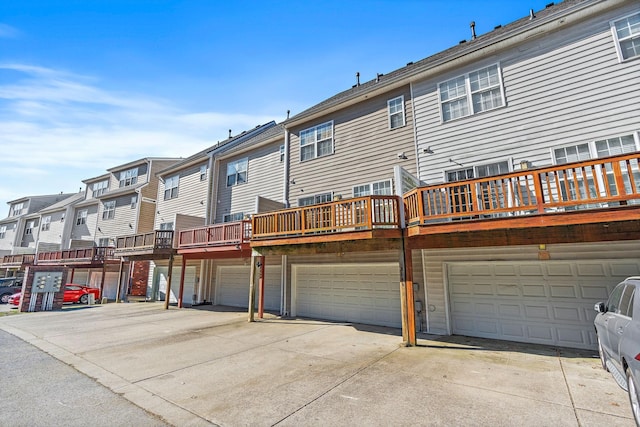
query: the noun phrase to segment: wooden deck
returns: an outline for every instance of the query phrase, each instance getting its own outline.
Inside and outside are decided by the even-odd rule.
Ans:
[[[0,264],[0,267],[4,268],[15,267],[20,267],[34,264],[35,259],[36,255],[34,254],[17,254],[15,255],[7,255],[3,256],[2,261]]]
[[[249,243],[251,238],[251,220],[243,220],[241,221],[209,225],[180,231],[178,237],[178,253],[192,258],[196,257],[203,258],[216,258],[249,256],[251,252]]]
[[[43,252],[37,254],[37,265],[63,265],[88,264],[95,265],[111,261],[118,261],[118,259],[114,254],[116,248],[110,247],[92,247],[88,248],[80,248],[61,251]]]
[[[115,256],[134,256],[138,255],[155,256],[167,256],[173,252],[173,242],[174,232],[171,230],[158,230],[150,232],[118,237],[116,239],[116,247],[114,253]]]

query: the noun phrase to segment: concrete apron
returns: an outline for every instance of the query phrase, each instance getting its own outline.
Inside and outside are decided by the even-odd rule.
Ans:
[[[633,426],[627,395],[600,366],[596,353],[591,352],[461,337],[420,336],[418,348],[402,348],[400,330],[298,319],[284,320],[273,317],[247,324],[245,312],[215,308],[163,310],[161,303],[106,304],[106,305],[44,313],[30,313],[0,318],[0,328],[38,347],[89,376],[143,408],[178,426],[221,425],[291,426],[308,425],[382,425],[601,426]]]

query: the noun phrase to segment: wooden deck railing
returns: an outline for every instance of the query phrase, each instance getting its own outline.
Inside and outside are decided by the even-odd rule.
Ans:
[[[416,188],[404,196],[407,215],[406,219],[409,226],[434,222],[450,221],[456,219],[480,219],[521,215],[540,214],[587,209],[603,208],[640,203],[640,152],[616,156],[594,160],[572,163],[488,177]]]
[[[114,252],[114,247],[91,247],[89,248],[79,248],[60,251],[44,252],[38,253],[37,258],[38,263],[48,263],[64,261],[81,260],[85,260],[93,262],[98,262],[106,260],[115,259]]]
[[[116,237],[116,250],[135,249],[171,249],[173,246],[173,238],[174,232],[171,230],[158,230],[150,232],[126,236]]]
[[[35,259],[35,254],[17,254],[13,255],[7,255],[3,256],[2,260],[2,264],[21,265],[29,264],[33,264]]]
[[[251,220],[244,220],[242,221],[218,224],[214,224],[207,226],[184,230],[179,232],[178,248],[233,245],[234,244],[248,243],[251,238]]]
[[[400,228],[399,219],[399,198],[395,196],[366,196],[352,199],[347,199],[321,204],[282,210],[254,215],[252,221],[253,239],[338,232],[368,230],[372,230],[376,228]]]

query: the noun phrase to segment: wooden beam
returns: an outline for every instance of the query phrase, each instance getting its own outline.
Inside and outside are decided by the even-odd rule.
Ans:
[[[252,256],[251,261],[250,279],[249,296],[248,319],[249,322],[254,322],[255,300],[255,290],[256,268],[256,256]]]
[[[104,296],[103,295],[105,282],[106,274],[106,267],[107,266],[103,265],[102,270],[101,280],[100,287],[100,297]]]
[[[400,269],[400,291],[401,305],[402,327],[403,341],[406,346],[415,346],[417,342],[416,335],[415,312],[415,307],[413,287],[413,273],[411,251],[408,247],[400,251],[400,257],[399,261]]]
[[[260,267],[259,285],[258,316],[261,320],[264,316],[264,305],[265,271],[265,256],[259,256],[258,260]]]
[[[251,248],[256,248],[268,246],[279,246],[309,244],[343,242],[364,241],[382,239],[399,239],[402,235],[402,229],[376,229],[374,230],[369,230],[346,232],[326,233],[311,235],[300,235],[276,238],[263,238],[250,241]]]
[[[169,259],[168,270],[167,281],[165,299],[164,304],[164,308],[166,311],[169,307],[170,298],[171,292],[171,287],[172,271],[174,258],[172,254]]]
[[[186,258],[182,256],[181,267],[182,265],[181,271],[180,284],[178,298],[178,308],[182,308],[183,304],[184,281],[185,277],[186,265]]]
[[[122,277],[124,262],[125,262],[122,258],[119,266],[118,279],[116,293],[116,303],[120,302],[121,291],[122,283]]]
[[[400,238],[396,239],[391,239],[381,238],[379,239],[348,241],[339,241],[298,244],[293,243],[288,245],[262,246],[253,248],[254,251],[258,252],[262,255],[290,255],[313,254],[335,253],[364,252],[377,251],[402,248],[402,241]]]

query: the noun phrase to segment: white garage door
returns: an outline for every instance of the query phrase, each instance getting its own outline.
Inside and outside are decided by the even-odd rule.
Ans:
[[[106,272],[102,297],[105,297],[112,301],[116,299],[117,288],[118,278],[119,272]],[[101,283],[102,279],[102,271],[95,272],[95,271],[91,273],[90,285],[91,287],[100,288]]]
[[[401,328],[401,312],[399,284],[399,267],[397,263],[381,264],[370,264],[306,265],[292,265],[293,285],[292,315],[341,321],[395,327]]]
[[[520,263],[504,262],[488,263],[448,263],[448,282],[450,297],[452,332],[455,334],[579,348],[595,349],[597,344],[593,324],[595,313],[593,307],[596,302],[606,300],[612,288],[626,277],[640,273],[640,260],[607,261],[583,261]]]
[[[217,270],[216,291],[216,304],[237,307],[248,308],[249,297],[250,275],[250,266],[218,266]],[[266,310],[276,311],[280,311],[281,265],[265,265],[265,297],[264,306]],[[256,308],[258,303],[258,290],[256,286]]]
[[[185,272],[183,295],[183,304],[193,304],[193,294],[195,293],[196,281],[196,266],[187,266]],[[170,303],[177,303],[179,291],[182,266],[174,266],[172,270]],[[163,300],[166,293],[167,283],[168,267],[156,267],[157,275],[157,279],[159,282],[159,288],[160,294]]]

